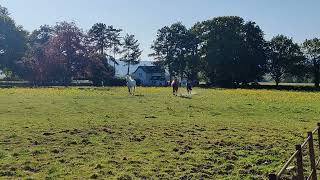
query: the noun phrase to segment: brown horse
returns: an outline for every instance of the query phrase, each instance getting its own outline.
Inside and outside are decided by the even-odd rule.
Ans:
[[[178,96],[179,84],[179,82],[176,77],[172,82],[171,85],[173,89],[173,95]]]

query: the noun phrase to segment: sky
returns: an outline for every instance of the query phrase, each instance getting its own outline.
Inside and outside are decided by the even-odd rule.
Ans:
[[[46,24],[53,25],[57,22],[66,21],[73,21],[86,32],[95,23],[100,22],[123,29],[123,33],[134,34],[141,44],[140,48],[143,50],[142,60],[152,60],[148,55],[153,51],[149,48],[156,37],[157,30],[164,26],[170,25],[176,22],[181,22],[189,28],[197,22],[206,20],[220,16],[238,16],[242,17],[247,21],[253,21],[257,23],[265,33],[265,38],[269,41],[274,35],[283,34],[293,38],[296,42],[300,43],[307,39],[316,37],[320,38],[320,0],[0,0],[0,5],[7,7],[12,16],[18,24],[23,26],[27,31],[32,31],[42,25]]]

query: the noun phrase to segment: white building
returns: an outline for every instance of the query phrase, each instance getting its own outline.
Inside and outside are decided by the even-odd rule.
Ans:
[[[2,70],[0,70],[0,79],[2,79],[6,78],[6,76]]]
[[[165,70],[158,66],[139,66],[133,74],[132,73],[133,77],[137,80],[140,80],[142,85],[147,86],[163,86],[167,85],[168,80],[169,80],[167,75],[166,74]]]

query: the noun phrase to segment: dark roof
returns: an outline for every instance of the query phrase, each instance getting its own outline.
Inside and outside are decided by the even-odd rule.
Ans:
[[[159,66],[139,66],[135,72],[140,68],[145,72],[148,73],[165,73],[165,70]]]

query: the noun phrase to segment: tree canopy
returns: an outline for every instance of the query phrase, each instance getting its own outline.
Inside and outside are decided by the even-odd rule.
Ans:
[[[300,49],[299,45],[293,42],[293,40],[283,35],[278,35],[271,40],[269,44],[269,62],[268,60],[269,71],[272,77],[276,83],[278,85],[286,74],[297,75],[299,72],[298,68],[302,63],[304,58]]]
[[[127,64],[128,68],[127,74],[129,75],[130,73],[130,65],[134,65],[139,63],[141,61],[140,57],[142,53],[142,52],[139,47],[140,45],[138,42],[138,40],[136,40],[134,35],[130,35],[128,34],[124,37],[123,48],[123,56],[121,60]]]
[[[307,40],[303,43],[302,48],[303,52],[305,56],[305,64],[306,66],[309,70],[309,74],[312,74],[314,78],[314,82],[316,87],[319,87],[320,79],[320,39],[316,38],[308,40]]]
[[[17,67],[17,62],[20,61],[26,51],[27,47],[27,38],[28,34],[21,26],[17,26],[14,20],[9,16],[9,11],[5,8],[0,6],[0,67],[2,70],[9,71],[14,71]]]
[[[171,25],[170,27],[166,26],[160,29],[157,34],[157,38],[151,47],[155,52],[149,55],[153,57],[157,60],[156,64],[168,69],[171,75],[175,76],[179,75],[181,77],[187,76],[194,79],[199,69],[197,68],[199,64],[198,51],[198,47],[199,41],[196,36],[192,31],[187,29],[187,28],[179,22]]]

